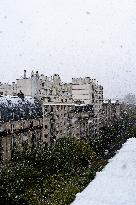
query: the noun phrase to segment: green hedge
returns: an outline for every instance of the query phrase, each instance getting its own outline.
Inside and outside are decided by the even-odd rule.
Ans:
[[[14,204],[20,204],[19,200],[24,200],[26,204],[36,204],[59,205],[65,205],[69,204],[74,200],[76,193],[82,191],[90,181],[94,178],[96,171],[102,169],[105,165],[106,161],[99,159],[91,148],[86,142],[82,140],[78,140],[74,138],[64,138],[58,140],[55,145],[49,147],[45,145],[30,150],[26,148],[21,152],[17,149],[14,155],[14,160],[8,164],[3,166],[0,173],[0,187],[7,193],[6,198],[4,194],[3,196],[6,200],[7,205],[10,198]]]

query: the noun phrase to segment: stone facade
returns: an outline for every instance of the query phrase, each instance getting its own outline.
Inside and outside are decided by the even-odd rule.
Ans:
[[[4,83],[4,84],[0,82],[0,96],[3,95],[9,95],[13,96],[17,94],[17,86],[14,81],[13,83],[12,81],[12,84],[6,83]]]
[[[99,82],[95,80],[97,79],[91,79],[90,77],[86,77],[84,78],[73,78],[72,81],[72,97],[75,102],[79,101],[85,104],[86,105],[93,105],[94,115],[94,121],[96,125],[97,123],[97,131],[99,131],[99,127],[101,126],[101,117],[103,101],[103,87],[97,83]]]
[[[72,136],[77,138],[81,138],[88,139],[94,128],[92,125],[93,123],[94,113],[93,106],[91,105],[80,104],[76,104],[73,102],[63,102],[62,104],[61,100],[56,102],[48,102],[45,100],[43,104],[43,138],[45,142],[50,143],[48,144],[53,143],[58,139],[63,137]]]
[[[121,103],[120,105],[119,101],[114,101],[108,100],[103,102],[102,117],[104,123],[105,121],[108,122],[112,121],[114,118],[119,118],[121,113]]]
[[[92,135],[93,131],[93,127],[92,125],[94,117],[94,110],[92,105],[88,105],[80,104],[81,105],[75,104],[72,108],[70,112],[69,118],[70,116],[71,133],[72,136],[77,138],[89,140],[89,139]]]
[[[23,92],[25,96],[30,96],[34,98],[34,97],[40,100],[43,100],[45,96],[46,97],[63,96],[66,98],[72,98],[72,94],[71,89],[72,91],[72,86],[71,84],[63,83],[61,80],[59,75],[57,74],[52,75],[54,76],[48,77],[42,74],[40,76],[37,70],[35,74],[32,70],[31,75],[31,77],[26,78],[26,71],[24,71],[24,77],[21,79],[17,79],[17,92],[18,94],[21,90]]]
[[[21,79],[17,79],[17,93],[21,92],[19,91],[24,92],[22,93],[26,96],[30,96],[34,98],[34,97],[38,98],[39,96],[39,76],[38,71],[34,74],[33,70],[31,73],[31,77],[27,77],[26,74],[26,70],[24,70],[24,77]]]
[[[62,101],[62,103],[64,98],[67,103],[70,99],[71,102],[72,97],[71,88],[72,90],[71,84],[63,83],[61,80],[59,75],[57,74],[52,75],[54,76],[49,77],[42,75],[39,77],[40,82],[40,86],[39,89],[40,93],[39,96],[41,100],[45,99],[45,97],[47,97],[51,99],[51,101],[56,102],[57,99],[61,98]]]
[[[70,99],[68,102],[67,97],[65,99],[62,95],[62,99],[59,95],[58,98],[56,95],[55,99],[53,98],[45,97],[44,101],[43,102],[43,137],[45,142],[50,143],[51,143],[62,137],[71,135],[70,123],[70,119],[69,114],[71,110],[74,105]]]
[[[103,100],[103,87],[97,84],[99,83],[95,81],[97,80],[95,79],[91,79],[90,77],[86,77],[84,78],[72,78],[72,97],[74,101],[80,101],[84,103],[85,104],[92,104],[101,102],[102,104]]]
[[[43,124],[42,118],[36,118],[38,119],[23,120],[17,121],[1,122],[0,125],[0,161],[3,161],[10,160],[15,149],[17,148],[22,149],[24,145],[32,146],[43,142],[43,136],[41,128],[42,128]]]
[[[43,124],[42,113],[42,107],[38,100],[34,99],[31,97],[20,98],[16,96],[0,96],[0,161],[10,160],[15,149],[19,147],[19,149],[25,145],[32,146],[39,143],[43,142],[42,128]]]

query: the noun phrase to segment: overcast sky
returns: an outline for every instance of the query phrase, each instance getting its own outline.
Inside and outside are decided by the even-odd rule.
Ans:
[[[89,76],[92,78],[96,78],[104,87],[105,97],[115,97],[130,92],[136,93],[136,0],[0,0],[0,79],[1,82],[9,82],[14,81],[22,75],[25,68],[28,74],[33,70],[47,75],[51,75],[57,73],[61,75],[63,81],[71,81],[71,77],[78,77]]]

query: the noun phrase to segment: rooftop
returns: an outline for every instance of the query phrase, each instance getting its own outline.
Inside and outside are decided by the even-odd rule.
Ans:
[[[0,96],[0,121],[4,121],[4,122],[12,120],[15,121],[22,119],[27,119],[39,117],[42,117],[42,108],[39,102],[35,99],[31,97],[26,97],[23,99],[22,99],[17,96]]]

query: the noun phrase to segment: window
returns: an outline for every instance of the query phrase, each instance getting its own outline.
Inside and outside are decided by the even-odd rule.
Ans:
[[[45,107],[44,110],[46,113],[48,111],[47,107]]]
[[[49,126],[45,125],[45,129],[49,128],[47,127]]]
[[[47,138],[48,136],[48,134],[44,134],[44,138]]]
[[[53,112],[53,106],[51,106],[50,109],[51,112]]]

